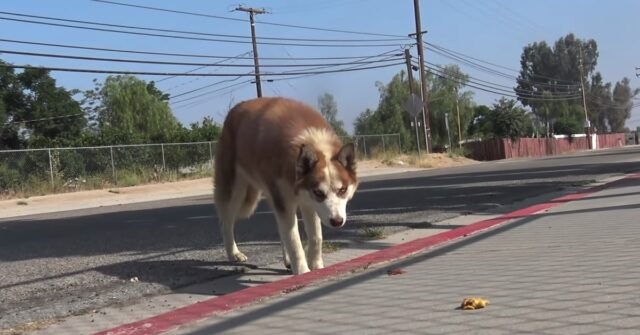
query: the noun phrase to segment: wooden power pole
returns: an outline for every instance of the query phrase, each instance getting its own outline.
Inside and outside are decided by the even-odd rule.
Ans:
[[[420,73],[423,107],[423,121],[425,136],[426,153],[431,153],[430,126],[428,104],[428,97],[426,73],[424,63],[425,62],[424,58],[423,41],[422,36],[423,32],[421,26],[421,21],[419,4],[419,0],[414,0],[414,7],[416,30],[417,46],[419,58]]]
[[[405,49],[404,52],[405,56],[405,60],[407,68],[407,73],[410,92],[410,95],[414,94],[413,93],[413,82],[412,75],[411,56],[409,50],[410,49]],[[420,156],[421,154],[420,147],[418,119],[417,120],[417,115],[418,114],[414,115],[415,130],[416,136],[416,142],[418,153]]]
[[[257,14],[262,14],[269,13],[263,9],[250,8],[239,6],[234,10],[247,12],[249,13],[251,30],[253,49],[255,76],[257,96],[262,98],[262,93],[260,76],[259,65],[259,60],[256,39],[255,27],[254,16]]]
[[[592,143],[590,131],[590,122],[588,117],[586,99],[586,95],[583,77],[584,73],[583,68],[583,59],[582,46],[580,46],[579,65],[580,75],[581,87],[583,102],[583,107],[585,116],[584,127],[589,149],[594,149],[592,147]]]

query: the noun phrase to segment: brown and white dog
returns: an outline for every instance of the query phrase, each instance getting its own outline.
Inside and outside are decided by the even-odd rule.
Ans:
[[[231,109],[224,122],[221,136],[217,144],[215,164],[214,196],[226,252],[230,262],[243,262],[248,259],[237,247],[234,234],[235,220],[249,217],[255,210],[262,193],[275,213],[282,245],[285,265],[296,275],[323,267],[322,250],[322,224],[334,228],[342,227],[346,221],[346,204],[353,197],[358,185],[354,145],[350,143],[343,145],[324,118],[317,111],[302,103],[284,98],[259,98],[239,103]],[[299,208],[307,237],[307,251],[303,249],[297,223],[297,212]]]

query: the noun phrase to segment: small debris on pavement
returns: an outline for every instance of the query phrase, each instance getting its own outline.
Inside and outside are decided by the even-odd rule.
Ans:
[[[397,268],[398,269],[389,269],[387,272],[388,275],[390,276],[394,275],[398,275],[406,273],[407,272],[401,269]]]
[[[139,282],[139,281],[138,277],[132,277],[130,280],[130,282],[135,283]]]
[[[287,294],[301,289],[305,287],[307,285],[294,285],[296,286],[289,287],[282,290],[282,293]]]
[[[464,298],[460,308],[464,310],[473,310],[480,309],[485,307],[490,304],[489,300],[483,298],[477,297],[472,297],[470,298]]]

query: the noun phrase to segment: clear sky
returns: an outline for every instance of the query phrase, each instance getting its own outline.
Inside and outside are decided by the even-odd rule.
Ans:
[[[606,81],[614,83],[625,76],[631,79],[632,87],[640,87],[640,79],[635,76],[635,67],[640,66],[640,45],[637,38],[640,0],[429,0],[420,2],[423,29],[428,30],[425,41],[483,60],[518,70],[521,50],[528,43],[545,40],[550,43],[571,32],[581,39],[593,38],[598,42],[599,58],[597,67]],[[413,0],[324,0],[304,1],[282,0],[275,1],[187,0],[176,1],[120,0],[122,2],[243,19],[248,19],[247,13],[231,11],[238,5],[267,8],[271,13],[256,16],[259,21],[335,29],[388,34],[405,36],[415,31]],[[168,29],[250,36],[249,23],[153,11],[112,5],[85,0],[24,0],[2,2],[0,11],[62,18]],[[139,36],[38,25],[1,20],[0,38],[29,41],[160,52],[234,56],[251,50],[251,44],[244,44]],[[333,94],[337,101],[339,114],[350,132],[355,118],[367,108],[376,108],[379,96],[375,81],[386,83],[405,66],[397,66],[353,72],[324,74],[296,79],[263,83],[263,94],[267,96],[280,95],[295,98],[316,106],[318,96],[326,92]],[[199,120],[208,115],[221,122],[231,104],[255,97],[255,85],[246,83],[183,103],[173,105],[174,115],[185,124]],[[387,46],[347,48],[259,45],[260,57],[322,57],[369,56],[389,52],[401,52],[404,42],[375,42]],[[194,70],[195,66],[152,65],[58,59],[2,54],[0,58],[10,63],[85,68],[145,71],[183,72]],[[166,56],[149,56],[24,45],[0,42],[0,49],[88,56],[186,62],[215,62],[200,58],[174,58]],[[314,39],[369,39],[378,37],[291,28],[256,23],[257,36]],[[229,78],[182,77],[159,81],[158,87],[175,95]],[[87,89],[93,87],[92,78],[103,79],[106,75],[54,72],[53,76],[66,88]],[[460,65],[463,70],[476,78],[513,87],[514,81]],[[476,103],[491,104],[501,96],[478,91],[475,96]],[[247,73],[251,68],[232,68],[216,69],[209,67],[196,72]],[[428,61],[443,65],[455,62],[428,50],[425,55]],[[182,97],[186,98],[250,79],[242,78]],[[635,108],[627,125],[633,128],[640,125],[640,108]],[[266,60],[261,64],[304,64],[310,61]],[[251,60],[237,60],[232,64],[252,64]],[[145,80],[160,79],[165,77],[140,76]],[[0,17],[16,17],[0,13]],[[414,47],[411,55],[418,57]],[[504,73],[517,74],[501,68]]]

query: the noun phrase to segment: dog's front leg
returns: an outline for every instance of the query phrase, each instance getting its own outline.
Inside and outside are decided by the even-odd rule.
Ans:
[[[276,215],[280,237],[289,256],[291,264],[291,269],[294,274],[301,274],[309,271],[309,269],[302,245],[298,228],[295,207],[293,208],[288,208],[281,212],[276,210]]]
[[[322,241],[323,243],[322,229],[320,219],[313,208],[302,206],[300,208],[307,237],[307,246],[306,250],[307,262],[311,270],[313,270],[324,268],[322,254]]]

